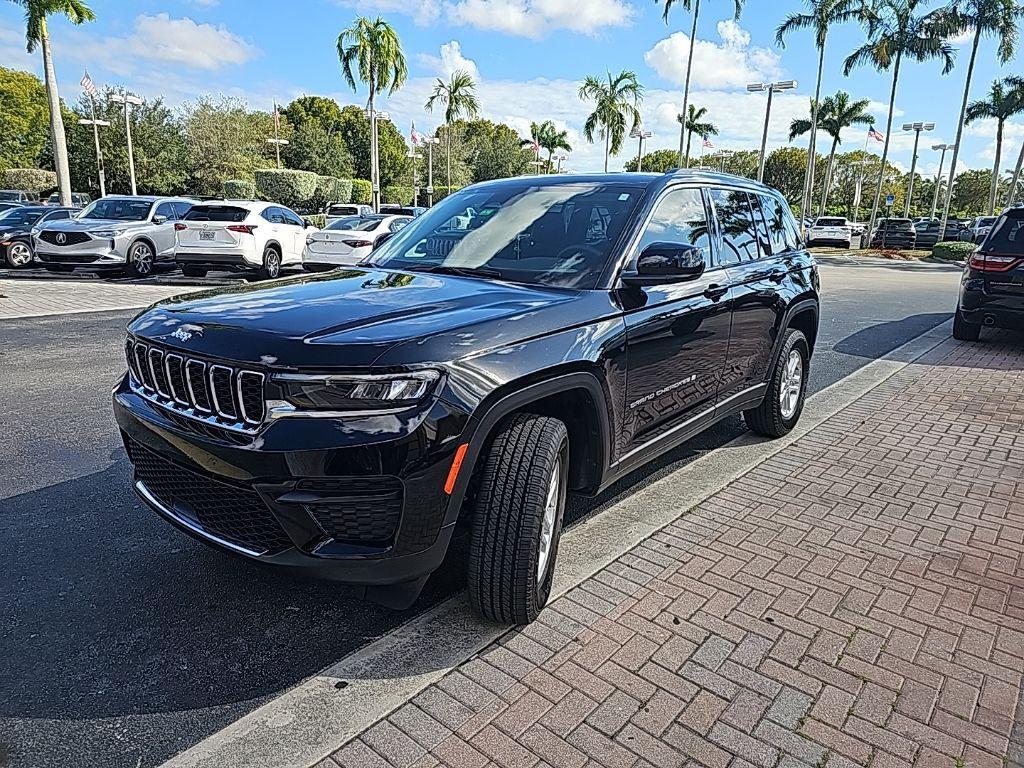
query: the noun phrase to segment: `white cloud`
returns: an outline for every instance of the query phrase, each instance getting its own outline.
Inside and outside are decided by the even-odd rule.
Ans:
[[[718,22],[717,29],[721,43],[697,39],[694,47],[691,86],[716,89],[723,88],[739,88],[751,82],[775,79],[783,74],[780,57],[770,49],[750,46],[751,34],[730,19]],[[644,54],[645,61],[662,77],[670,82],[681,85],[685,82],[686,70],[690,47],[690,37],[682,32],[676,32],[655,44],[653,48]]]
[[[476,80],[480,80],[480,74],[476,63],[462,54],[461,44],[454,40],[441,46],[439,57],[427,54],[419,54],[418,59],[423,66],[436,72],[443,77],[448,77],[458,71],[466,71]]]
[[[411,16],[417,25],[424,26],[432,24],[441,16],[445,4],[444,0],[417,0],[413,3],[406,0],[341,0],[342,5],[355,8],[361,12],[390,13],[401,13]]]
[[[167,13],[160,13],[154,16],[142,14],[136,18],[133,34],[123,41],[124,47],[134,56],[145,59],[179,64],[198,69],[215,70],[225,65],[240,65],[256,57],[259,52],[255,46],[229,31],[226,27],[196,22],[187,17],[172,20]],[[126,51],[122,50],[118,54],[123,56]]]

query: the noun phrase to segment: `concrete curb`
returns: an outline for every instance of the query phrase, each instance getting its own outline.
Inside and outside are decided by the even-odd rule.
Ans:
[[[359,650],[165,763],[170,768],[242,768],[275,766],[305,768],[318,762],[510,629],[482,621],[471,613],[460,593],[408,623]],[[798,428],[784,438],[770,442],[745,434],[631,495],[565,533],[562,540],[553,598],[565,593],[695,505],[796,440],[949,338],[951,322],[945,322],[809,398]]]

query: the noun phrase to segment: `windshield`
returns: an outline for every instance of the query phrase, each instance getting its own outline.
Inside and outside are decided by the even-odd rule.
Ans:
[[[1024,210],[1014,215],[1008,214],[1002,217],[989,233],[982,250],[989,252],[1024,256]]]
[[[816,223],[816,226],[821,227],[825,227],[846,226],[846,219],[840,218],[819,218]]]
[[[330,230],[363,231],[372,231],[379,225],[383,218],[382,216],[366,217],[353,216],[337,220],[328,225],[325,229]]]
[[[7,201],[19,201],[21,198],[21,193],[16,191],[5,191],[0,191],[0,200]]]
[[[236,206],[220,205],[195,205],[184,215],[183,220],[225,222],[243,222],[249,214],[248,209]]]
[[[996,222],[996,217],[983,217],[978,220],[978,227],[990,227]]]
[[[594,288],[616,241],[644,192],[642,188],[625,184],[592,183],[541,184],[525,181],[480,189],[469,189],[452,195],[404,228],[372,257],[373,264],[389,268],[477,275],[518,282],[584,289]]]
[[[81,219],[94,219],[136,221],[142,221],[148,218],[151,202],[143,200],[123,199],[102,199],[93,203],[85,209],[79,217]]]
[[[329,210],[327,215],[332,216],[350,216],[358,214],[358,210],[357,206],[344,205],[346,206],[332,206]]]
[[[33,224],[40,219],[44,212],[37,209],[23,208],[13,208],[6,211],[0,212],[0,225],[7,226],[20,226]]]

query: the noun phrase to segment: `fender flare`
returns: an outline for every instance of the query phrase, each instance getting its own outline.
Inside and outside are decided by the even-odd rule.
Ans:
[[[463,433],[470,438],[459,442],[469,444],[460,467],[457,481],[449,497],[443,525],[453,524],[458,519],[468,487],[489,436],[503,419],[533,402],[570,389],[585,389],[593,399],[596,406],[600,439],[598,455],[598,469],[601,477],[607,470],[611,449],[611,427],[609,419],[607,398],[602,384],[593,373],[578,371],[554,376],[526,386],[501,397],[491,404],[477,408]]]
[[[769,381],[778,361],[785,335],[784,331],[790,327],[793,317],[808,310],[813,313],[817,324],[820,313],[819,301],[812,298],[804,298],[794,302],[788,307],[781,326],[781,330],[774,342],[772,353],[772,363],[768,370],[768,379]]]

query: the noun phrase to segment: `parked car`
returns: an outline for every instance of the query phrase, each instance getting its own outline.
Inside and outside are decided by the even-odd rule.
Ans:
[[[827,244],[839,246],[849,249],[852,245],[853,230],[846,218],[838,217],[819,217],[807,231],[807,241],[809,246],[819,244]]]
[[[971,242],[980,244],[988,234],[995,222],[997,217],[991,216],[983,216],[970,220],[961,232],[960,237],[960,241]]]
[[[41,227],[48,223],[68,219],[77,214],[79,209],[67,207],[61,208],[50,206],[20,206],[0,213],[0,257],[10,268],[21,268],[29,266],[33,262],[32,231],[34,227]]]
[[[162,265],[173,263],[174,247],[174,222],[186,214],[193,204],[191,199],[149,196],[106,196],[92,203],[72,220],[49,223],[34,231],[33,244],[37,258],[49,271],[70,272],[77,268],[93,270],[122,272],[132,277],[147,277]]]
[[[340,218],[323,229],[307,235],[302,257],[303,265],[308,271],[320,271],[340,266],[354,265],[366,259],[376,245],[408,224],[413,217],[379,214]]]
[[[91,202],[91,197],[88,193],[75,192],[71,192],[71,205],[78,208],[83,208]],[[60,197],[59,193],[53,193],[46,200],[46,205],[60,205]]]
[[[358,204],[345,204],[331,203],[326,207],[325,226],[329,226],[335,221],[342,218],[347,218],[355,216],[362,216],[373,215],[374,212],[371,206]]]
[[[775,437],[788,433],[800,418],[818,326],[818,269],[780,192],[731,175],[684,170],[664,175],[565,175],[502,179],[467,187],[446,198],[382,245],[370,265],[166,300],[141,313],[129,324],[126,348],[129,371],[115,387],[113,407],[140,497],[171,524],[212,546],[267,563],[297,567],[364,587],[364,595],[396,607],[411,604],[459,530],[469,532],[469,599],[478,613],[504,623],[533,621],[550,595],[567,491],[595,494],[717,421],[742,413],[753,431]],[[471,207],[477,212],[466,229],[450,226]]]
[[[0,190],[0,201],[7,202],[15,202],[24,204],[29,203],[39,203],[39,197],[38,193],[21,190]]]
[[[12,201],[0,201],[0,214],[8,210],[15,208],[21,207],[25,204],[23,203]]]
[[[395,215],[409,216],[414,218],[423,214],[427,209],[423,207],[415,206],[408,206],[397,204],[382,204],[380,207],[380,212]]]
[[[978,340],[982,326],[986,326],[1024,330],[1024,208],[1011,208],[999,216],[980,246],[971,256],[964,268],[957,310],[954,316],[953,335],[957,340],[972,341]]]
[[[255,271],[261,279],[277,278],[284,266],[301,265],[309,225],[292,210],[276,204],[267,202],[230,200],[197,204],[175,226],[176,244],[174,258],[186,276],[205,276],[209,270]]]
[[[870,241],[870,246],[874,248],[907,250],[916,248],[916,231],[912,222],[909,218],[881,218],[877,222]]]

